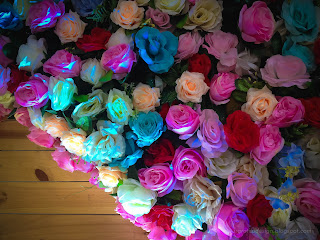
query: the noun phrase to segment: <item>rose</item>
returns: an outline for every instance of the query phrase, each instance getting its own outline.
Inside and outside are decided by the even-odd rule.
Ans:
[[[111,121],[122,125],[126,125],[128,124],[129,118],[132,114],[133,110],[132,111],[133,105],[131,99],[127,96],[125,92],[114,88],[114,89],[110,90],[108,97],[107,103],[106,105],[108,117]]]
[[[63,135],[65,131],[66,132],[70,131],[70,129],[67,122],[64,118],[56,116],[57,115],[51,115],[50,117],[46,117],[45,120],[45,125],[44,130],[53,137],[55,138],[59,137],[60,139]]]
[[[314,127],[319,128],[320,128],[320,114],[319,107],[318,107],[320,103],[320,97],[311,97],[313,98],[305,99],[299,99],[302,103],[305,109],[304,121]]]
[[[118,186],[119,182],[119,180],[122,180],[127,179],[126,173],[121,171],[120,170],[118,167],[100,166],[95,167],[99,170],[99,179],[104,186],[106,192],[114,192],[114,189]]]
[[[4,68],[1,64],[0,67],[0,81],[1,79],[0,84],[0,96],[5,94],[6,93],[8,88],[7,84],[10,80],[10,75],[11,71],[10,68]]]
[[[0,4],[0,20],[1,18],[0,24],[0,28],[9,30],[18,31],[23,27],[23,24],[18,14],[10,3],[6,1],[5,1]]]
[[[160,74],[168,72],[174,63],[174,56],[177,52],[178,46],[178,38],[171,33],[167,31],[160,33],[159,30],[149,27],[144,27],[140,30],[139,30],[135,36],[135,41],[136,45],[139,49],[139,53],[142,58],[148,65],[151,71],[155,73]]]
[[[306,66],[300,58],[293,56],[288,56],[274,55],[268,59],[264,68],[260,69],[262,77],[262,79],[266,81],[270,86],[275,87],[290,87],[295,85],[302,89],[305,88],[305,83],[312,81],[309,79],[310,75],[307,72]]]
[[[176,80],[176,85],[175,89],[177,93],[177,98],[181,101],[185,103],[189,102],[200,103],[202,102],[202,95],[204,95],[208,92],[209,88],[205,82],[204,83],[205,78],[203,74],[201,73],[186,71],[182,73],[181,77]]]
[[[37,41],[36,36],[32,35],[30,36],[29,36],[26,44],[22,44],[19,48],[19,49],[16,61],[19,66],[19,69],[25,70],[31,72],[33,72],[40,68],[43,65],[42,60],[46,58],[45,54],[47,54],[46,44],[46,40],[43,38],[38,39]]]
[[[198,230],[193,234],[191,235],[186,237],[185,239],[188,240],[200,240],[204,239],[203,236],[204,238],[204,233],[199,230]]]
[[[16,102],[20,105],[24,107],[28,107],[32,106],[36,108],[40,108],[44,106],[47,102],[49,98],[48,93],[48,86],[47,86],[49,79],[47,76],[40,74],[36,74],[31,77],[30,78],[28,82],[24,82],[20,83],[14,95],[15,95]]]
[[[134,216],[139,217],[150,212],[151,209],[155,204],[157,200],[157,194],[153,191],[146,189],[142,186],[141,186],[139,182],[133,179],[128,179],[123,181],[123,183],[118,189],[117,194],[118,200],[122,205],[125,211]]]
[[[269,217],[271,217],[273,209],[269,202],[269,200],[266,200],[265,196],[260,194],[257,194],[253,199],[248,202],[247,209],[247,215],[249,219],[250,223],[251,226],[256,227],[264,225]]]
[[[320,38],[319,38],[315,41],[314,45],[314,49],[315,61],[317,65],[320,65]]]
[[[242,111],[238,110],[228,116],[224,128],[227,144],[232,148],[236,150],[244,153],[248,153],[253,149],[259,144],[260,131],[259,126],[252,122],[249,115]]]
[[[294,98],[289,96],[286,96],[281,98],[272,113],[267,119],[265,123],[268,124],[282,128],[284,127],[288,127],[292,125],[300,122],[304,120],[303,119],[305,114],[305,109],[303,105],[300,100]]]
[[[86,134],[83,130],[78,128],[77,130],[76,128],[71,130],[67,132],[64,132],[61,138],[61,145],[65,147],[69,152],[78,156],[82,156],[85,152],[84,146],[84,142],[86,139]]]
[[[188,32],[179,36],[179,41],[177,53],[175,56],[176,60],[177,63],[181,62],[181,60],[189,59],[191,57],[195,54],[199,52],[199,49],[202,44],[203,44],[204,40],[198,32]]]
[[[211,100],[215,105],[219,105],[228,103],[230,100],[231,93],[236,89],[235,84],[235,80],[239,78],[240,77],[236,74],[230,73],[221,73],[214,75],[214,76],[212,80],[211,79],[210,91],[209,95]]]
[[[13,60],[9,58],[4,54],[3,49],[3,48],[6,44],[11,42],[11,41],[8,37],[1,35],[0,36],[0,65],[4,68],[6,68],[9,64],[13,62]]]
[[[110,47],[115,46],[121,44],[126,44],[132,46],[134,43],[132,38],[129,34],[129,36],[127,36],[124,29],[123,28],[119,28],[116,32],[112,34],[107,44],[106,45],[107,49],[112,48]]]
[[[140,6],[146,6],[149,2],[151,0],[136,0],[136,1],[139,7]]]
[[[183,146],[179,146],[179,147],[176,151],[172,163],[174,174],[177,179],[180,180],[192,179],[195,175],[199,175],[205,177],[207,175],[203,157],[196,149],[188,148],[184,148]]]
[[[131,214],[128,213],[123,207],[121,203],[118,200],[116,201],[117,205],[115,209],[115,210],[122,218],[127,219],[136,226],[144,229],[147,227],[148,227],[145,221],[144,220],[144,216],[136,217]],[[147,230],[149,230],[150,229],[145,229]]]
[[[103,53],[101,60],[101,64],[103,68],[107,71],[111,71],[115,74],[113,74],[113,78],[119,80],[125,77],[131,70],[133,63],[137,61],[136,59],[136,55],[135,53],[128,44],[120,44],[109,48],[108,50]]]
[[[59,19],[56,25],[55,32],[54,30],[55,33],[59,38],[62,44],[68,43],[71,42],[77,42],[79,38],[82,38],[83,36],[84,31],[87,24],[81,20],[78,14],[70,10],[69,13],[64,14],[62,18]]]
[[[103,1],[104,0],[71,0],[72,4],[75,10],[79,15],[83,17],[87,17],[88,15],[92,14],[93,10],[95,10],[99,4],[100,5]]]
[[[255,44],[259,44],[265,42],[269,42],[272,38],[275,27],[275,21],[272,13],[265,2],[261,1],[256,1],[249,9],[246,4],[241,9],[239,17],[239,23],[238,25],[242,35],[243,40],[247,42],[254,42]]]
[[[38,2],[30,7],[30,8],[26,21],[26,26],[30,27],[32,33],[42,32],[46,30],[55,26],[58,19],[65,14],[65,7],[63,1],[59,1],[57,5],[54,1],[55,0],[43,0],[45,1]]]
[[[103,28],[96,27],[91,30],[91,34],[90,35],[84,34],[81,39],[80,37],[76,43],[77,47],[85,52],[90,52],[99,50],[103,49],[106,50],[106,46],[111,36],[111,33]]]
[[[158,192],[158,196],[161,197],[170,193],[173,189],[176,183],[176,179],[168,163],[162,163],[154,165],[152,167],[148,168],[143,168],[139,169],[138,174],[139,180],[142,186],[148,189]]]
[[[0,121],[4,120],[7,116],[8,115],[11,113],[12,109],[9,109],[5,108],[1,103],[0,105]]]
[[[8,108],[12,109],[13,107],[13,105],[15,101],[15,97],[11,93],[7,91],[4,95],[0,96],[0,104],[3,105],[4,108]]]
[[[208,86],[210,85],[210,81],[208,77],[209,72],[210,74],[211,66],[211,61],[209,57],[205,54],[199,54],[197,53],[192,56],[192,57],[188,59],[188,71],[191,72],[195,72],[202,73],[205,77],[205,81]]]
[[[163,228],[159,227],[153,227],[151,231],[148,236],[148,239],[153,240],[175,240],[177,237],[177,233],[170,229],[169,231],[165,231]]]
[[[10,80],[7,84],[8,90],[9,91],[12,93],[14,93],[18,87],[21,82],[25,82],[29,80],[29,76],[28,76],[26,71],[22,70],[20,71],[16,65],[12,65],[11,69],[11,73]]]
[[[99,61],[96,59],[89,58],[83,62],[80,74],[81,81],[82,80],[89,83],[95,87],[93,88],[98,88],[102,86],[103,82],[98,81],[102,78],[102,77],[106,75],[106,73],[104,69],[102,67]]]
[[[317,182],[311,179],[305,178],[294,181],[294,185],[297,189],[299,196],[296,200],[295,203],[297,207],[299,212],[312,222],[316,224],[320,224],[320,183]]]
[[[14,116],[15,118],[20,124],[29,128],[33,126],[33,124],[31,122],[29,115],[28,109],[24,107],[20,108],[18,108],[15,113]]]
[[[200,122],[198,113],[191,108],[190,106],[186,105],[178,104],[180,105],[174,105],[170,107],[166,117],[166,121],[168,129],[180,135],[179,138],[183,140],[185,140],[189,138],[196,132],[199,127]]]
[[[63,77],[64,78],[69,78],[76,77],[80,75],[81,67],[82,63],[80,57],[73,55],[65,50],[58,50],[56,53],[43,64],[43,71],[50,74],[50,75]]]
[[[173,16],[176,15],[180,14],[184,9],[185,7],[185,0],[155,0],[155,4],[156,8],[157,8],[163,12]]]
[[[281,15],[285,22],[285,26],[287,30],[291,33],[291,38],[294,42],[313,41],[316,39],[318,32],[319,24],[317,23],[317,19],[316,8],[311,0],[304,1],[296,0],[289,1],[285,1],[283,2]]]
[[[160,89],[158,88],[151,88],[149,85],[145,84],[139,83],[132,93],[133,101],[133,105],[136,110],[144,112],[155,111],[155,107],[161,106],[160,105]]]
[[[153,206],[148,214],[146,214],[143,216],[144,220],[147,224],[160,227],[167,231],[171,231],[172,219],[174,213],[173,210],[173,206],[160,205],[156,205],[154,206]]]
[[[174,157],[175,149],[170,140],[163,138],[161,138],[158,142],[154,143],[146,150],[147,154],[144,155],[143,159],[146,166],[150,167],[154,165],[154,164],[168,162],[172,161]]]
[[[118,25],[123,28],[126,29],[132,30],[138,28],[142,21],[144,16],[144,8],[138,7],[138,5],[136,1],[119,1],[117,6],[110,15],[110,19],[117,25]]]
[[[189,10],[188,17],[186,24],[182,27],[185,29],[190,30],[197,29],[201,29],[208,32],[213,32],[220,29],[222,25],[222,14],[223,6],[222,1],[212,0],[200,0],[195,3],[195,5]]]
[[[129,122],[129,125],[137,139],[137,145],[140,147],[149,146],[155,141],[159,138],[166,129],[165,125],[163,124],[163,120],[158,112],[150,112],[146,113],[142,112],[139,112],[136,116],[135,118],[131,118]]]
[[[32,107],[28,107],[27,109],[28,109],[30,120],[32,124],[33,125],[38,128],[42,130],[44,130],[45,126],[45,117],[50,116],[50,114],[46,112],[42,117],[42,114],[41,109]]]
[[[154,24],[159,28],[162,29],[168,29],[172,27],[171,23],[170,22],[170,17],[168,14],[161,11],[157,9],[154,9],[149,6],[147,11],[146,12],[146,19],[151,19]]]
[[[226,239],[239,238],[243,236],[248,230],[250,225],[249,224],[249,220],[247,216],[242,210],[242,209],[229,202],[224,204],[223,204],[219,212],[216,217],[215,223],[214,224],[211,228],[213,231],[217,233],[218,237],[218,239]]]
[[[281,234],[280,237],[285,240],[298,240],[303,239],[314,240],[319,239],[319,233],[317,228],[311,221],[306,218],[302,217],[299,217],[292,221],[289,221],[284,232],[286,234]]]
[[[27,136],[28,139],[38,145],[44,147],[48,148],[52,148],[55,141],[55,138],[54,138],[50,135],[44,131],[41,130],[34,126],[33,126],[29,128],[30,132]]]

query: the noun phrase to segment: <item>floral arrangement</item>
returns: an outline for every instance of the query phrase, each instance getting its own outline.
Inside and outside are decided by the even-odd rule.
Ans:
[[[55,148],[52,157],[63,170],[91,173],[90,182],[114,197],[117,204],[116,210],[121,216],[149,233],[148,238],[155,240],[174,240],[179,235],[188,239],[241,239],[317,239],[320,222],[320,74],[319,1],[305,0],[252,1],[248,0],[138,0],[134,1],[76,0],[67,1],[53,0],[34,1],[20,0],[10,2],[5,0],[0,7],[0,120],[13,117],[20,123],[30,129],[28,139],[45,148]]]

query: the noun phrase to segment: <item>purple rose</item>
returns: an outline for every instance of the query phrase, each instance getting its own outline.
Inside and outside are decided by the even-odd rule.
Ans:
[[[30,27],[32,33],[42,32],[50,28],[53,28],[56,24],[57,20],[65,13],[65,7],[63,1],[59,1],[58,5],[52,0],[45,0],[40,2],[39,2],[31,6],[26,21],[26,25]]]
[[[2,49],[6,44],[11,42],[11,41],[8,37],[1,35],[0,36],[0,65],[4,66],[2,67],[7,67],[9,64],[13,62],[13,60],[8,58],[9,57],[6,57],[2,50]]]
[[[158,9],[154,9],[150,7],[149,7],[147,11],[146,12],[146,17],[147,19],[151,18],[152,22],[156,25],[161,29],[168,29],[172,27],[171,23],[170,22],[170,16],[166,13],[165,13]]]
[[[32,106],[36,108],[40,108],[44,106],[47,102],[49,98],[48,93],[48,83],[49,79],[48,77],[41,74],[36,74],[33,76],[31,76],[27,82],[21,82],[18,87],[15,93],[14,92],[16,102],[20,105],[24,107],[28,107]]]
[[[4,95],[7,91],[7,84],[10,80],[10,75],[11,71],[10,68],[4,68],[1,64],[0,67],[0,96]]]

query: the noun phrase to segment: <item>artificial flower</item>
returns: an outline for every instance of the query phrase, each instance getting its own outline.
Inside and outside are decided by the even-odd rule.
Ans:
[[[136,110],[144,112],[155,111],[155,107],[158,107],[160,104],[160,89],[158,88],[152,88],[148,85],[140,83],[139,83],[132,93],[133,101],[133,105]]]
[[[107,74],[106,73],[104,69],[102,67],[99,61],[95,58],[90,58],[86,60],[82,63],[82,65],[80,75],[81,80],[85,81],[85,82],[89,83],[95,87],[93,88],[98,88],[102,86],[103,82],[98,81]]]

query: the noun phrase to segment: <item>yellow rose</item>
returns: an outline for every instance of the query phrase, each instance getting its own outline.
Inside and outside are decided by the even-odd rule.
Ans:
[[[61,145],[65,147],[69,152],[74,154],[78,156],[80,156],[84,155],[85,151],[84,146],[84,142],[86,139],[86,133],[81,129],[71,129],[70,131],[66,132],[64,132],[61,138]]]
[[[265,121],[272,113],[278,102],[275,97],[272,93],[267,87],[268,86],[264,86],[264,88],[260,89],[250,88],[247,93],[247,102],[243,105],[242,106],[241,110],[249,114],[250,115],[252,120],[255,121]]]
[[[205,82],[204,83],[205,78],[203,74],[201,73],[185,71],[181,76],[180,78],[176,80],[176,84],[177,84],[175,89],[177,93],[177,98],[181,101],[185,103],[189,102],[200,103],[202,100],[202,95],[205,95],[209,89],[209,88]]]
[[[120,26],[125,29],[129,29],[130,30],[138,28],[140,25],[144,16],[144,8],[140,7],[138,7],[138,5],[136,1],[119,1],[118,6],[113,11],[110,15],[110,19],[116,24]]]
[[[160,99],[159,101],[160,95],[160,89],[158,88],[152,88],[148,85],[140,83],[139,83],[137,87],[135,89],[132,94],[133,98],[133,105],[136,110],[144,112],[154,111],[156,106],[157,108],[160,104]]]
[[[186,0],[155,0],[155,4],[156,8],[160,9],[161,11],[170,15],[177,15],[181,13],[185,9],[186,5]]]
[[[13,96],[8,90],[4,95],[0,96],[0,104],[2,104],[4,108],[7,108],[8,109],[13,107],[13,104],[15,100],[14,94]]]
[[[56,116],[57,115],[53,115],[46,118],[45,119],[45,125],[44,130],[53,137],[56,138],[58,137],[61,138],[64,132],[70,131],[68,124],[64,118]]]
[[[117,187],[120,179],[122,180],[127,179],[126,172],[122,172],[118,167],[100,166],[102,167],[96,167],[99,171],[99,179],[102,183],[104,186],[109,187],[104,190],[107,192],[113,192],[113,189]]]

